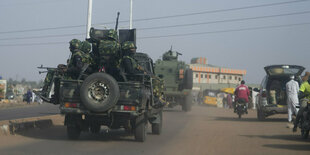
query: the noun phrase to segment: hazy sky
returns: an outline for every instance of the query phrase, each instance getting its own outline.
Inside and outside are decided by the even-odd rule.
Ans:
[[[192,57],[207,57],[208,63],[219,66],[247,70],[245,80],[249,83],[260,83],[265,73],[262,67],[273,64],[291,64],[302,65],[310,71],[310,0],[299,1],[294,0],[165,0],[133,0],[133,16],[134,20],[133,27],[137,29],[137,40],[138,52],[146,52],[156,61],[172,44],[173,48],[184,55],[180,58],[188,63]],[[87,8],[88,0],[13,0],[7,1],[1,0],[0,5],[0,75],[7,79],[11,77],[18,80],[24,77],[28,80],[38,80],[43,79],[45,75],[39,75],[36,67],[42,65],[54,67],[58,64],[64,64],[69,56],[68,42],[74,38],[84,40],[86,35]],[[103,24],[115,21],[116,15],[119,10],[121,21],[129,21],[129,0],[93,0],[93,6],[92,25],[97,28],[114,28],[114,24]],[[129,22],[120,22],[119,28],[129,28]],[[163,36],[160,38],[153,38],[156,36]]]

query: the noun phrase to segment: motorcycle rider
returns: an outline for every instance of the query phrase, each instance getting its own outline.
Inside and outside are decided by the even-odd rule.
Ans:
[[[243,101],[246,103],[246,107],[248,107],[248,100],[249,100],[248,98],[250,94],[250,92],[248,88],[249,87],[245,85],[245,81],[243,80],[242,80],[240,85],[236,88],[234,92],[235,98],[235,102],[233,104],[234,108],[234,112],[236,112],[236,102],[244,100]],[[246,113],[248,113],[247,110],[246,108]]]
[[[304,111],[307,106],[307,104],[310,100],[310,88],[309,79],[310,73],[308,72],[306,72],[302,79],[303,82],[300,87],[299,92],[299,96],[298,96],[300,100],[300,107],[296,117],[296,119],[294,123],[293,132],[295,132],[297,131],[297,127],[301,118],[303,115]]]

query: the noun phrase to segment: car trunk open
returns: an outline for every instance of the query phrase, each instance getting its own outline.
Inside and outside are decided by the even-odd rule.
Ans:
[[[270,65],[272,66],[268,66],[264,67],[265,70],[268,76],[276,76],[285,75],[283,76],[288,75],[288,76],[291,75],[300,76],[301,74],[305,69],[304,67],[295,65]]]
[[[273,75],[275,76],[270,76],[268,81],[267,84],[267,88],[266,86],[268,97],[268,102],[269,104],[282,105],[287,105],[286,100],[287,102],[286,87],[286,83],[290,80],[290,76],[288,75]],[[299,77],[296,77],[295,80],[300,84],[301,81]]]

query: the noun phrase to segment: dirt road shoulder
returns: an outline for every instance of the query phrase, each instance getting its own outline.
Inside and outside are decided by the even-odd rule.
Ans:
[[[61,124],[62,125],[64,120],[64,116],[63,116],[59,114],[56,115],[52,115],[37,117],[26,118],[13,120],[8,120],[0,121],[0,136],[11,135],[13,135],[19,132],[20,132],[31,129],[37,128],[42,129],[50,127],[56,124],[59,125]]]

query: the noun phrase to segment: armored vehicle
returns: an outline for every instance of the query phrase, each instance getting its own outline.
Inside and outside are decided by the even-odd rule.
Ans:
[[[178,56],[182,54],[171,49],[170,50],[164,53],[161,61],[160,59],[156,61],[155,66],[155,71],[156,75],[164,80],[165,90],[164,89],[164,94],[165,100],[169,103],[168,105],[169,107],[173,107],[181,104],[183,112],[184,111],[189,111],[191,110],[192,102],[192,96],[191,92],[193,85],[193,72],[186,63],[182,61],[178,61]]]
[[[145,72],[141,74],[127,75],[120,70],[121,80],[114,75],[104,71],[104,66],[98,66],[103,69],[90,74],[81,73],[78,79],[67,79],[60,76],[53,78],[55,91],[52,98],[48,101],[60,105],[60,112],[65,115],[65,121],[64,123],[67,127],[67,134],[69,139],[77,139],[82,131],[95,133],[99,133],[100,129],[102,125],[107,126],[111,129],[116,129],[123,128],[127,131],[135,136],[135,140],[143,142],[146,139],[147,125],[149,121],[151,124],[153,134],[160,134],[162,129],[162,107],[155,106],[156,104],[156,98],[153,92],[153,84],[159,79],[155,77],[152,59],[146,53],[136,53],[135,58],[139,64],[143,67]],[[105,40],[109,30],[101,30],[92,28],[90,36],[91,36],[90,41],[93,47],[93,51],[98,50],[102,47],[100,43]],[[115,40],[120,44],[126,41],[131,41],[135,42],[135,29],[126,30],[119,30],[119,39]],[[99,52],[99,60],[101,58]]]

